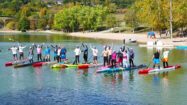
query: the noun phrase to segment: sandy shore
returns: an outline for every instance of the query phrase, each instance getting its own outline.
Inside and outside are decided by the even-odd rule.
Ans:
[[[113,33],[97,32],[87,32],[83,33],[83,32],[65,33],[61,31],[52,31],[48,30],[46,31],[27,31],[27,33],[43,33],[44,35],[51,34],[63,34],[61,35],[65,34],[70,36],[81,37],[89,38],[100,39],[118,40],[122,41],[125,37],[127,43],[129,40],[130,39],[135,39],[138,43],[142,43],[146,44],[149,41],[153,41],[160,40],[164,43],[163,44],[167,45],[170,44],[168,45],[180,46],[178,45],[182,46],[186,46],[187,44],[187,37],[181,38],[174,38],[172,39],[168,38],[164,38],[160,39],[160,37],[156,32],[156,35],[157,39],[153,39],[147,38],[147,34],[146,33],[138,34],[134,34],[118,33]],[[8,31],[10,30],[6,31],[2,31],[1,29],[0,33],[4,33],[8,34],[9,33],[13,33],[17,34],[18,33],[23,33],[19,31]],[[173,41],[177,41],[178,42],[173,42]]]
[[[166,38],[160,39],[160,36],[158,36],[158,33],[156,37],[158,37],[157,39],[153,39],[147,38],[147,34],[146,33],[142,34],[133,34],[117,33],[102,33],[98,32],[86,33],[77,32],[76,33],[72,33],[68,34],[71,36],[82,37],[99,39],[103,39],[118,40],[123,40],[125,38],[128,43],[129,38],[130,39],[134,39],[137,40],[138,43],[142,43],[146,44],[149,41],[153,41],[160,40],[164,43],[162,44],[169,45],[167,44],[177,46],[181,45],[179,46],[183,46],[187,45],[187,37],[183,38],[172,38],[174,39]],[[174,41],[176,42],[173,42]]]

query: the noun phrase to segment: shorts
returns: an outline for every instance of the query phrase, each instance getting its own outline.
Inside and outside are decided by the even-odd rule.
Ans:
[[[164,62],[168,62],[168,58],[163,58],[162,61]]]
[[[97,60],[97,56],[95,56],[94,55],[93,60]]]
[[[23,52],[20,52],[20,56],[23,56],[24,55]]]
[[[155,59],[154,57],[153,62],[155,64],[159,64],[160,63],[160,59]]]
[[[13,54],[13,57],[17,57],[17,54]]]
[[[66,55],[62,54],[61,57],[61,59],[66,59]]]

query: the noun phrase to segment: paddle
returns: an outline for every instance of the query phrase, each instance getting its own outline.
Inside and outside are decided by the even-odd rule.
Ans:
[[[148,69],[151,64],[152,62],[152,60],[151,60],[148,65],[147,67]]]

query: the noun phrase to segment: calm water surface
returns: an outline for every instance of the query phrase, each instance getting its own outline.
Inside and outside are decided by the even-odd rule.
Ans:
[[[94,72],[98,69],[97,68],[93,68],[85,70],[69,69],[53,70],[48,66],[44,66],[40,68],[25,67],[25,68],[14,69],[13,67],[5,67],[4,63],[11,60],[12,58],[11,52],[7,50],[10,47],[19,42],[27,46],[33,43],[37,43],[56,44],[66,46],[68,51],[67,55],[72,63],[74,54],[72,51],[75,47],[83,42],[96,46],[97,46],[101,52],[104,44],[113,45],[116,51],[121,46],[121,42],[115,42],[103,40],[87,39],[70,37],[58,35],[49,36],[39,36],[31,35],[33,36],[24,35],[17,36],[15,35],[5,35],[7,36],[0,35],[0,48],[2,51],[0,55],[0,105],[186,105],[187,101],[187,51],[176,50],[172,50],[169,64],[181,64],[182,68],[178,70],[170,72],[166,75],[161,74],[159,75],[139,75],[137,70],[131,71],[127,71],[118,73],[110,74],[98,74]],[[134,48],[136,54],[135,63],[138,64],[143,63],[148,64],[152,55],[154,51],[153,49],[140,48],[135,45],[128,45],[128,47]],[[100,63],[103,58],[99,58]],[[91,60],[91,57],[88,58]],[[27,47],[25,51],[28,49]]]

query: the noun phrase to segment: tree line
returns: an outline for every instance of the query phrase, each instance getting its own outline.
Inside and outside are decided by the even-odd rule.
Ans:
[[[153,29],[154,30],[162,31],[163,30],[168,30],[170,27],[170,0],[140,0],[142,1],[137,1],[129,8],[127,13],[125,15],[125,20],[130,27],[135,28],[141,25],[147,26]],[[187,26],[187,0],[172,0],[172,18],[173,30],[177,30],[179,29],[183,31]]]
[[[0,24],[9,29],[28,30],[34,30],[38,29],[42,30],[49,29],[62,30],[67,32],[92,30],[95,31],[114,27],[120,25],[118,18],[114,15],[117,14],[117,10],[125,8],[124,17],[124,21],[128,27],[132,27],[132,29],[136,29],[136,28],[141,26],[150,27],[151,29],[159,31],[169,29],[170,13],[170,0],[64,0],[59,3],[57,2],[61,0],[0,0],[0,16],[5,16],[13,18],[11,19],[7,19],[4,23],[4,21],[0,19]],[[186,15],[187,7],[187,0],[172,0],[172,11],[173,17],[172,21],[174,30],[186,30],[187,24],[187,13]]]

